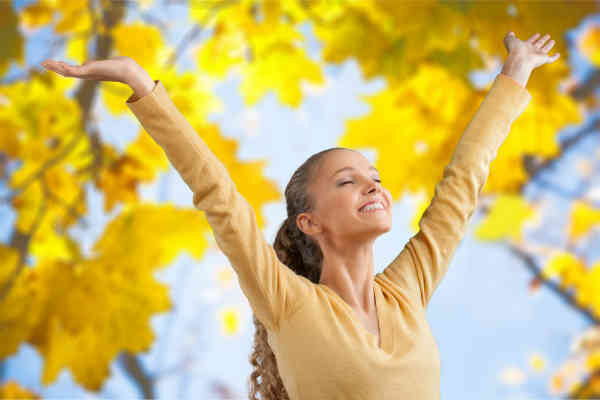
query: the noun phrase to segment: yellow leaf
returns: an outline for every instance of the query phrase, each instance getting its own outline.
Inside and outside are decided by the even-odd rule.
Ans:
[[[16,269],[19,256],[18,252],[15,248],[0,244],[0,287],[2,287],[14,273]]]
[[[21,386],[17,381],[13,380],[9,380],[0,385],[0,398],[5,399],[19,399],[23,398],[32,399],[40,399],[41,397],[35,393]]]
[[[596,226],[600,225],[600,209],[592,206],[584,202],[578,201],[574,201],[573,206],[572,204],[569,234],[573,239],[577,239],[587,234]]]
[[[195,72],[179,72],[173,68],[160,71],[160,79],[168,92],[170,97],[178,109],[192,125],[205,123],[210,113],[222,112],[224,108],[222,101],[214,93],[214,83],[213,79],[203,74]]]
[[[23,25],[28,28],[38,28],[51,22],[53,18],[55,10],[55,6],[46,1],[41,0],[36,3],[29,4],[22,9],[19,16]]]
[[[101,81],[99,85],[102,99],[107,111],[113,115],[119,115],[128,112],[128,109],[124,101],[133,93],[130,87],[118,82],[106,81]]]
[[[126,154],[156,170],[163,170],[169,167],[169,161],[161,147],[142,129],[138,133],[137,138],[132,142],[128,144],[125,150]],[[153,174],[149,176],[146,176],[144,180],[151,180],[156,176]]]
[[[495,201],[488,214],[476,228],[475,233],[476,237],[483,240],[497,240],[509,237],[520,240],[522,235],[522,223],[534,215],[534,210],[525,199],[520,196],[506,195],[500,195]]]
[[[28,339],[31,333],[41,321],[46,309],[45,284],[39,280],[39,272],[34,268],[29,268],[25,267],[18,276],[7,292],[6,296],[0,304],[0,326],[11,328],[7,329],[0,329],[0,359],[16,353],[21,343]]]
[[[245,64],[241,70],[243,79],[240,89],[247,105],[253,105],[257,102],[271,89],[277,93],[280,102],[295,107],[299,105],[302,98],[301,83],[303,79],[309,82],[322,84],[324,80],[319,64],[310,59],[304,50],[296,43],[303,40],[303,36],[292,27],[285,24],[270,24],[252,25],[249,34],[248,44],[252,62]],[[280,67],[285,64],[285,68]]]
[[[69,261],[80,258],[81,254],[79,250],[79,244],[72,238],[63,234],[59,234],[50,224],[42,224],[36,232],[35,239],[31,243],[29,253],[36,257],[48,260],[65,261]]]
[[[596,350],[598,351],[594,351],[587,355],[585,362],[585,366],[586,368],[589,372],[593,372],[599,368],[600,368],[600,350]]]
[[[416,210],[410,223],[410,227],[413,233],[419,232],[420,228],[419,223],[424,213],[427,208],[431,203],[431,199],[426,200],[418,201],[417,205]]]
[[[323,84],[324,80],[321,70],[318,64],[308,58],[304,51],[288,43],[282,43],[272,47],[262,55],[258,55],[254,62],[248,65],[242,70],[243,80],[240,90],[247,105],[255,105],[271,88],[276,92],[281,103],[295,107],[299,105],[302,99],[301,83],[303,79],[313,83]],[[281,66],[285,64],[286,68],[282,70]]]
[[[542,276],[547,279],[557,276],[560,276],[564,285],[570,285],[574,284],[577,288],[582,281],[585,273],[585,267],[581,261],[577,257],[570,253],[563,252],[561,251],[552,256],[550,260],[542,267],[541,272]]]
[[[583,32],[580,36],[579,34],[576,44],[579,49],[583,55],[595,65],[600,65],[600,27],[596,24],[590,24]]]
[[[189,16],[190,20],[203,26],[211,26],[210,22],[214,19],[220,19],[230,21],[237,21],[237,19],[245,17],[249,8],[252,4],[253,0],[240,0],[233,5],[229,0],[212,0],[211,2],[207,2],[204,0],[191,0],[189,3]],[[240,10],[247,11],[242,13]],[[208,17],[213,17],[212,19]]]
[[[17,229],[22,233],[30,231],[38,217],[39,208],[44,198],[43,190],[38,180],[28,186],[26,190],[14,196],[12,200],[12,205],[17,214],[14,226]]]
[[[72,99],[65,96],[65,92],[73,86],[74,80],[65,79],[53,72],[38,74],[33,74],[31,79],[27,81],[20,81],[0,87],[0,94],[3,99],[3,105],[0,109],[0,124],[8,127],[6,134],[12,137],[9,139],[0,139],[0,143],[6,140],[16,158],[20,158],[41,165],[46,158],[61,151],[65,146],[56,145],[57,142],[66,143],[73,135],[82,134],[80,121],[81,115],[81,110],[78,104]]]
[[[243,62],[247,47],[242,32],[238,31],[234,31],[218,35],[214,35],[208,38],[199,48],[196,54],[196,60],[199,68],[206,73],[219,78],[223,78],[229,69],[234,66]]]
[[[541,271],[544,278],[548,279],[549,278],[557,276],[563,273],[567,269],[575,265],[579,265],[580,263],[578,259],[574,255],[569,253],[559,252],[558,254],[554,255],[542,269]]]
[[[92,26],[92,19],[90,15],[90,9],[87,0],[57,0],[57,4],[56,9],[61,12],[61,17],[54,27],[55,33],[63,34],[77,32],[79,33],[91,30]]]
[[[529,364],[532,369],[536,372],[538,373],[544,371],[546,363],[545,359],[539,354],[532,354],[529,358]]]
[[[89,40],[89,37],[75,36],[67,41],[66,50],[66,56],[71,59],[75,61],[76,64],[83,64],[84,61],[88,60],[88,50],[87,48]]]
[[[20,130],[19,125],[15,121],[8,118],[13,118],[7,115],[6,117],[0,115],[0,131],[3,133],[0,136],[0,151],[12,158],[17,158],[21,151],[21,144],[18,138],[18,134]]]
[[[36,326],[29,340],[45,359],[42,381],[47,385],[54,382],[63,368],[68,368],[77,383],[89,390],[99,390],[108,376],[112,360],[122,351],[138,352],[148,350],[155,339],[150,320],[153,315],[169,310],[171,306],[167,286],[155,280],[149,269],[140,270],[133,273],[115,264],[115,260],[102,255],[79,264],[57,263],[41,263],[36,266],[41,282],[48,294],[44,320]]]
[[[139,22],[134,22],[129,24],[122,23],[113,28],[111,32],[114,39],[114,48],[119,55],[127,56],[132,58],[139,64],[146,68],[150,65],[155,65],[162,60],[159,59],[165,46],[160,30],[156,27]]]
[[[366,79],[373,78],[380,70],[379,61],[385,52],[390,50],[393,45],[393,40],[385,35],[383,28],[378,23],[365,16],[363,11],[350,7],[340,10],[338,2],[324,2],[320,2],[326,9],[325,15],[320,11],[315,11],[324,20],[330,19],[335,21],[335,24],[314,24],[314,33],[323,44],[323,60],[332,63],[340,63],[349,58],[356,58]]]
[[[217,312],[218,320],[222,333],[225,335],[231,336],[239,332],[240,328],[240,314],[239,310],[235,307],[224,307]]]
[[[204,237],[205,232],[211,230],[204,214],[199,212],[192,207],[186,208],[177,207],[172,204],[142,204],[129,204],[123,208],[123,212],[111,221],[106,227],[102,235],[94,245],[93,250],[95,254],[102,255],[107,258],[118,259],[120,268],[130,274],[136,274],[165,267],[175,259],[184,250],[188,252],[196,259],[200,259],[207,247],[207,242]],[[141,249],[137,252],[131,252],[131,248]],[[160,232],[158,238],[154,232]],[[125,241],[128,246],[122,246]]]

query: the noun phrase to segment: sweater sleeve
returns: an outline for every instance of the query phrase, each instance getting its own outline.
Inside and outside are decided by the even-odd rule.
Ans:
[[[488,93],[456,145],[451,161],[444,169],[442,179],[437,183],[434,196],[419,222],[419,231],[411,237],[397,257],[381,272],[388,280],[418,297],[422,306],[426,307],[447,270],[452,257],[465,234],[468,223],[475,210],[480,193],[486,182],[491,161],[496,157],[499,147],[505,139],[514,120],[525,110],[531,99],[530,93],[516,81],[508,76],[500,73],[496,77]]]
[[[273,247],[267,243],[258,227],[254,210],[246,200],[238,191],[227,170],[217,157],[211,152],[205,143],[173,103],[161,81],[155,80],[155,85],[150,93],[136,100],[131,96],[127,99],[126,104],[153,139],[164,151],[169,160],[193,193],[192,199],[194,207],[204,212],[215,237],[218,246],[228,258],[237,276],[240,286],[257,318],[270,330],[277,330],[281,319],[285,318],[298,303],[310,283],[308,279],[299,275],[279,261]]]

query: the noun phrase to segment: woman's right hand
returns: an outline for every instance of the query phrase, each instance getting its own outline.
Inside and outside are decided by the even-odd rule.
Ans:
[[[40,63],[44,67],[57,73],[63,76],[94,80],[122,82],[128,84],[130,79],[136,68],[142,68],[132,58],[125,56],[118,56],[109,59],[101,60],[87,60],[80,66],[68,64],[64,62],[47,59]]]

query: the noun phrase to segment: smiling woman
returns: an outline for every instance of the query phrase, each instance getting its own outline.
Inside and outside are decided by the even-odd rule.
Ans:
[[[377,169],[360,153],[351,149],[331,148],[312,155],[293,174],[285,190],[288,217],[279,228],[274,245],[279,260],[298,275],[314,284],[308,292],[302,284],[292,288],[280,280],[264,282],[272,291],[276,288],[288,310],[275,329],[269,329],[255,316],[255,344],[251,362],[255,369],[251,376],[250,398],[284,399],[289,398],[397,398],[438,399],[440,362],[436,344],[424,318],[424,310],[433,291],[444,274],[456,246],[460,243],[467,223],[477,200],[477,195],[489,172],[489,163],[482,163],[481,159],[491,161],[515,118],[523,112],[532,97],[516,80],[507,75],[499,74],[475,117],[463,135],[463,139],[436,190],[436,196],[421,222],[423,231],[413,237],[391,264],[373,278],[373,241],[391,229],[391,193],[382,186]],[[314,371],[303,370],[318,365],[324,376],[316,377]],[[352,348],[352,359],[336,349]],[[329,390],[327,382],[335,382],[336,389]]]
[[[376,170],[360,152],[336,146],[312,155],[293,174],[284,192],[288,217],[279,228],[273,246],[266,242],[257,224],[254,210],[239,192],[225,167],[175,106],[162,83],[125,60],[95,61],[80,67],[69,67],[46,64],[66,75],[92,79],[96,77],[130,82],[135,93],[125,102],[148,133],[164,150],[168,158],[192,192],[194,206],[205,213],[219,247],[230,261],[254,314],[255,344],[250,360],[255,369],[250,376],[250,398],[274,399],[419,399],[436,400],[440,398],[440,362],[437,346],[428,325],[425,312],[432,295],[447,271],[451,259],[465,232],[489,173],[489,167],[513,122],[526,108],[532,97],[525,87],[531,68],[552,59],[545,54],[551,46],[544,45],[547,35],[538,40],[533,37],[524,43],[511,34],[504,39],[511,52],[502,73],[497,75],[487,95],[458,142],[452,157],[435,189],[435,195],[419,223],[420,228],[383,272],[373,275],[373,242],[391,229],[391,194],[382,185]]]
[[[373,276],[372,245],[376,238],[391,229],[391,195],[381,184],[377,172],[360,152],[344,148],[332,148],[312,155],[293,174],[285,190],[288,218],[281,224],[272,247],[267,243],[257,225],[254,210],[237,190],[226,169],[172,102],[159,79],[146,96],[128,99],[127,104],[146,130],[163,149],[192,192],[194,207],[205,212],[219,247],[229,259],[253,311],[255,342],[250,361],[254,368],[249,381],[250,399],[288,399],[337,398],[353,399],[394,398],[440,399],[440,362],[437,346],[425,318],[425,310],[432,294],[444,275],[455,249],[461,241],[499,145],[507,135],[513,121],[523,112],[532,97],[525,88],[504,74],[499,74],[458,143],[453,157],[436,189],[436,194],[420,222],[421,229],[382,272]],[[380,201],[385,209],[368,215],[359,210],[369,201]]]

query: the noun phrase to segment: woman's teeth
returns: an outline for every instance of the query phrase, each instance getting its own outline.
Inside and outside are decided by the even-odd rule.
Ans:
[[[374,203],[367,206],[366,206],[360,210],[359,211],[364,213],[371,212],[379,210],[383,210],[384,208],[382,204],[378,202],[379,203]]]

